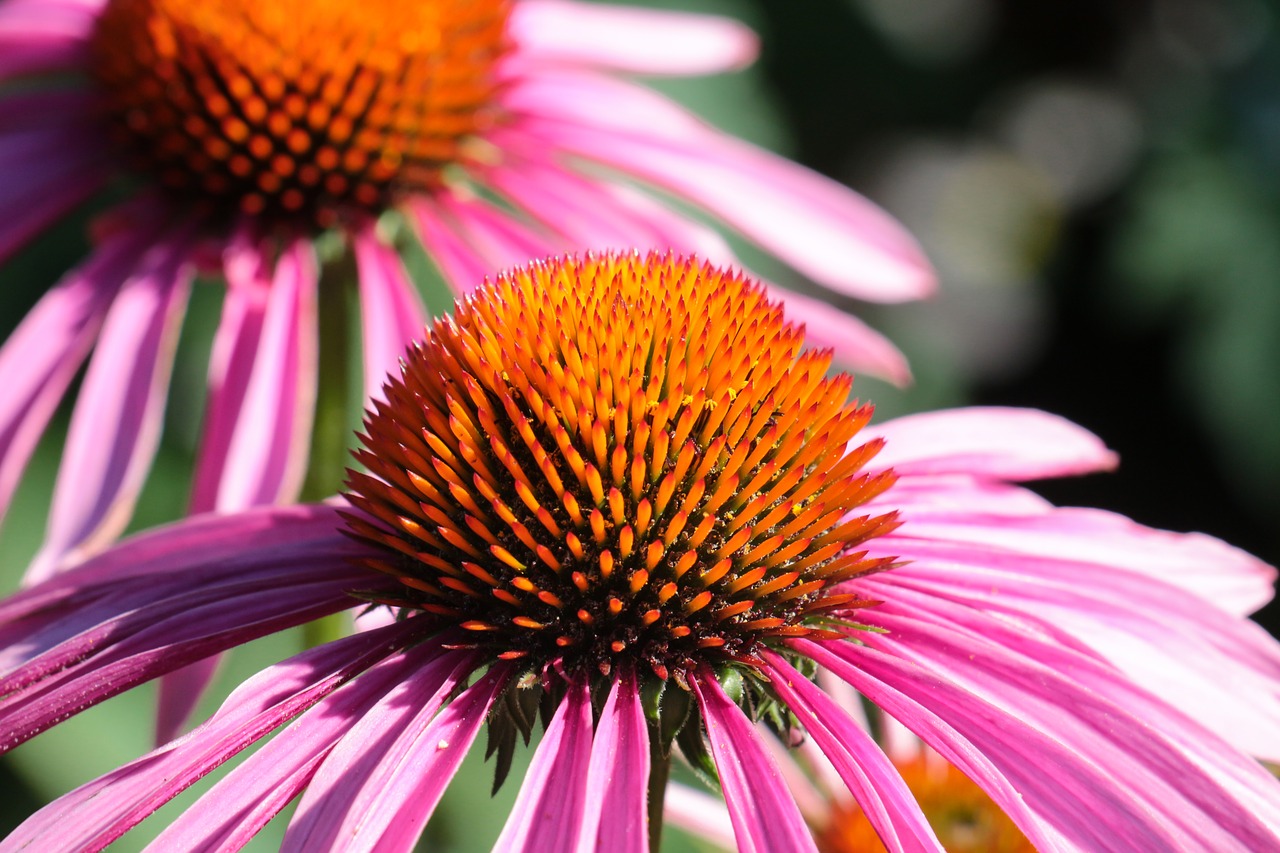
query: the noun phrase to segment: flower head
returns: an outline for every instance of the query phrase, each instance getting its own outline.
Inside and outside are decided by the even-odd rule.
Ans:
[[[0,512],[5,506],[40,433],[91,348],[95,351],[72,422],[44,547],[28,576],[33,581],[95,553],[124,528],[156,448],[175,346],[194,272],[227,281],[223,312],[210,358],[208,407],[192,492],[192,511],[229,510],[296,498],[305,467],[317,384],[317,309],[341,313],[343,306],[319,300],[318,280],[353,266],[358,277],[366,388],[372,394],[424,323],[425,311],[400,259],[400,248],[419,242],[455,291],[464,292],[493,271],[580,245],[697,249],[728,262],[731,256],[719,234],[672,210],[622,175],[701,207],[822,283],[848,295],[891,300],[919,297],[931,287],[931,272],[912,239],[878,209],[834,183],[715,131],[668,101],[611,73],[699,74],[737,67],[751,60],[756,44],[750,31],[727,19],[553,0],[425,0],[421,2],[192,2],[181,0],[0,0],[0,262],[43,228],[109,187],[129,197],[97,223],[94,254],[43,298],[0,351]],[[794,307],[839,343],[845,359],[898,380],[907,374],[897,351],[852,317],[797,294]]]
[[[391,608],[399,617],[381,627],[313,649],[251,678],[199,729],[47,806],[6,842],[99,849],[247,744],[289,724],[165,829],[158,847],[238,846],[296,796],[285,849],[410,849],[474,738],[487,722],[502,777],[519,736],[546,725],[497,849],[647,850],[672,754],[719,780],[741,850],[814,850],[815,842],[766,744],[810,739],[889,849],[942,849],[902,774],[850,712],[859,699],[876,704],[975,782],[1038,849],[1268,849],[1280,841],[1280,785],[1250,756],[1279,756],[1280,647],[1238,614],[1269,596],[1273,570],[1211,538],[1152,531],[1106,513],[1055,509],[1008,481],[1106,468],[1114,459],[1092,435],[1042,413],[995,409],[938,413],[865,427],[866,409],[846,403],[847,379],[825,377],[824,356],[801,353],[797,333],[750,281],[689,259],[608,255],[535,264],[479,289],[415,349],[370,415],[349,503],[195,519],[138,538],[0,603],[0,727],[7,747],[114,693],[262,634],[362,603]],[[1240,683],[1256,694],[1247,708],[1219,713]]]

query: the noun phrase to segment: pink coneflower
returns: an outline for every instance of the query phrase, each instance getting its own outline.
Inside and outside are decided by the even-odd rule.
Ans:
[[[973,779],[1039,849],[1273,849],[1280,841],[1280,785],[1245,752],[1274,758],[1280,647],[1250,623],[1195,594],[1215,582],[1234,608],[1269,596],[1272,569],[1212,538],[1153,531],[1107,513],[1056,509],[1007,481],[1109,468],[1113,456],[1090,434],[1044,413],[1010,410],[956,410],[869,426],[870,407],[848,402],[850,377],[828,374],[830,353],[802,351],[802,333],[756,283],[674,256],[608,255],[535,264],[476,290],[415,349],[368,416],[346,503],[193,519],[140,537],[1,603],[0,721],[8,746],[141,681],[267,633],[361,603],[394,610],[396,622],[307,651],[250,679],[199,729],[41,809],[6,844],[99,849],[198,778],[283,723],[286,728],[221,780],[161,834],[156,849],[235,848],[297,796],[285,849],[410,849],[479,730],[487,724],[501,776],[518,739],[547,723],[497,849],[641,851],[653,847],[672,753],[718,777],[741,850],[814,850],[814,841],[753,718],[787,738],[811,738],[891,850],[941,849],[900,773],[825,683],[836,682],[879,706]],[[1193,698],[1182,681],[1129,671],[1130,651],[1157,645],[1170,671],[1206,681]],[[1249,693],[1249,710],[1214,708],[1238,689]]]
[[[0,261],[44,228],[110,187],[130,198],[99,222],[93,254],[40,300],[0,353],[0,514],[37,440],[90,349],[94,351],[71,422],[47,536],[28,579],[37,580],[100,549],[124,528],[157,444],[173,353],[192,278],[200,269],[226,281],[226,296],[210,362],[208,407],[190,509],[233,509],[295,498],[305,466],[316,385],[318,236],[352,254],[358,274],[367,383],[375,387],[423,325],[424,312],[392,240],[418,240],[460,293],[497,269],[576,246],[669,246],[730,260],[719,234],[666,206],[666,195],[705,211],[837,294],[889,301],[919,297],[931,287],[931,274],[915,243],[879,209],[833,182],[714,130],[665,99],[614,74],[706,74],[740,67],[754,56],[755,36],[738,23],[720,18],[553,0],[400,0],[200,3],[187,0],[0,0]],[[901,380],[906,370],[897,351],[855,319],[798,294],[791,308],[863,369]]]

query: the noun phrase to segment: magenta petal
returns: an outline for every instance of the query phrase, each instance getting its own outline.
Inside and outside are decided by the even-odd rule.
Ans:
[[[184,241],[157,244],[142,259],[134,274],[125,282],[107,314],[73,414],[56,486],[45,544],[25,576],[28,583],[40,581],[67,564],[78,562],[114,538],[126,525],[158,444],[168,382],[191,280]]]
[[[680,827],[700,838],[708,840],[725,849],[731,849],[735,846],[732,822],[724,801],[703,791],[687,787],[677,782],[668,784],[664,804],[664,818],[667,825]]]
[[[362,715],[360,722],[340,741],[321,766],[304,797],[286,835],[282,850],[405,851],[413,851],[421,832],[485,720],[490,705],[509,681],[510,670],[498,666],[451,701],[449,697],[477,662],[472,656],[456,655],[444,662],[448,666],[433,666],[410,677]]]
[[[53,412],[91,346],[114,295],[135,264],[142,247],[149,241],[151,235],[118,235],[108,239],[81,268],[69,274],[40,300],[0,349],[0,374],[7,378],[0,386],[0,517],[4,511],[28,459]]]
[[[649,738],[637,681],[632,673],[615,679],[602,711],[595,733],[587,776],[583,819],[575,850],[581,853],[604,850],[620,853],[645,853],[648,849],[647,791],[650,768]]]
[[[739,22],[723,17],[559,0],[525,0],[514,6],[507,30],[519,47],[519,59],[551,64],[580,65],[641,74],[700,75],[744,67],[754,59],[759,45],[754,33]]]
[[[239,250],[252,256],[227,263],[228,291],[210,368],[210,399],[205,432],[193,488],[191,512],[237,510],[296,498],[305,470],[316,394],[318,333],[316,315],[317,262],[308,241],[300,240],[285,249],[268,281],[260,270],[265,261],[255,248],[243,247]]]
[[[401,359],[409,345],[424,337],[427,312],[396,251],[382,242],[372,227],[354,235],[354,251],[358,267],[362,318],[365,389],[365,397],[381,398],[383,384],[389,375],[398,375]]]
[[[531,763],[512,811],[493,850],[498,851],[566,851],[574,849],[583,829],[587,782],[593,749],[592,712],[588,683],[584,679],[572,683],[545,732]]]
[[[707,729],[707,735],[733,825],[738,848],[745,853],[769,853],[773,851],[817,851],[813,839],[777,767],[765,750],[754,727],[739,708],[728,698],[711,671],[705,671],[689,681],[698,700]]]
[[[101,147],[85,146],[86,131],[78,127],[59,127],[35,132],[0,134],[0,170],[7,176],[4,185],[0,187],[0,261],[4,261],[36,235],[102,188],[108,174],[109,162]],[[23,152],[16,152],[12,143],[17,138],[24,140]]]
[[[773,652],[766,652],[765,657],[772,671],[770,675],[775,690],[796,716],[822,753],[833,765],[889,851],[939,851],[943,849],[913,795],[879,745],[825,693]]]
[[[561,247],[557,242],[518,220],[511,214],[482,199],[462,200],[443,194],[438,200],[441,206],[452,218],[459,233],[478,250],[492,272],[502,271],[553,255]]]
[[[858,443],[880,436],[886,444],[871,464],[875,469],[892,468],[900,475],[962,474],[977,477],[1015,481],[1066,476],[1114,469],[1118,459],[1096,436],[1061,417],[1034,410],[1006,408],[968,408],[906,416],[865,428],[857,437]]]
[[[205,774],[324,697],[404,644],[414,631],[412,626],[400,625],[393,629],[367,633],[322,646],[270,667],[242,684],[209,720],[192,733],[65,795],[30,817],[4,842],[16,849],[29,846],[38,849],[101,849]]]
[[[452,290],[459,296],[467,294],[497,272],[478,251],[469,245],[458,232],[438,205],[423,196],[410,198],[406,205],[416,229],[418,238]]]

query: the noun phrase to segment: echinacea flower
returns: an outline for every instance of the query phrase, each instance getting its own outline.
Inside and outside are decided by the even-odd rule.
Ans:
[[[931,288],[931,272],[912,239],[880,209],[828,179],[713,130],[679,107],[615,74],[704,74],[741,67],[754,57],[755,37],[737,22],[713,17],[553,0],[322,1],[0,0],[0,263],[41,230],[109,187],[129,197],[98,223],[93,255],[44,296],[0,350],[0,515],[40,434],[90,350],[94,350],[71,422],[45,543],[27,578],[36,581],[99,550],[124,528],[156,447],[174,349],[193,275],[200,268],[226,280],[226,296],[210,362],[208,403],[190,510],[230,510],[296,498],[305,463],[317,380],[317,237],[350,253],[358,273],[366,382],[375,387],[424,324],[423,306],[379,217],[394,211],[457,290],[466,290],[494,270],[577,246],[672,246],[730,258],[721,236],[661,202],[650,187],[711,214],[835,293],[886,301],[916,298]],[[822,329],[855,365],[901,380],[906,369],[894,348],[852,317],[797,294],[792,310]]]
[[[759,723],[822,752],[890,850],[941,850],[905,780],[828,682],[878,705],[976,782],[1037,848],[1048,850],[1263,850],[1280,844],[1280,785],[1249,754],[1275,758],[1280,646],[1246,620],[1196,594],[1215,583],[1232,609],[1269,596],[1273,570],[1215,539],[1150,530],[1104,512],[1057,509],[1008,482],[1109,468],[1114,459],[1095,437],[1048,414],[1014,410],[957,410],[868,426],[870,407],[849,402],[850,377],[828,374],[830,353],[802,351],[802,335],[757,283],[680,256],[605,255],[532,264],[475,290],[411,352],[368,416],[346,503],[201,517],[143,535],[0,603],[0,728],[6,748],[132,685],[259,636],[361,603],[394,611],[391,623],[310,650],[250,678],[198,729],[54,801],[18,828],[0,848],[101,848],[244,747],[285,726],[163,830],[154,849],[235,849],[296,797],[285,850],[410,850],[466,751],[486,724],[501,777],[519,740],[546,725],[496,849],[646,851],[656,833],[672,754],[719,780],[740,850],[814,850],[814,840],[760,733]],[[1145,645],[1158,647],[1164,674],[1131,671]]]

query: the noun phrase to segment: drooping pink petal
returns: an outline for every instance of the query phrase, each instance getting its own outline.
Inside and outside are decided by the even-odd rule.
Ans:
[[[389,375],[398,375],[400,361],[409,345],[424,336],[427,312],[396,251],[382,242],[372,228],[354,234],[354,252],[358,268],[362,319],[365,396],[381,398],[383,385]]]
[[[903,513],[910,523],[873,544],[873,548],[909,558],[914,554],[952,555],[955,559],[1013,562],[1033,566],[1042,560],[1084,563],[1142,574],[1178,586],[1231,613],[1246,614],[1265,604],[1273,595],[1276,570],[1251,555],[1217,539],[1199,533],[1176,533],[1148,528],[1119,515],[1101,510],[1074,508],[1048,508],[1040,512],[968,511],[961,507],[932,509],[919,508]]]
[[[600,716],[593,741],[586,785],[583,818],[575,849],[579,853],[607,850],[619,853],[645,853],[648,849],[647,789],[650,769],[650,749],[647,726],[640,700],[639,686],[633,674],[627,673],[615,679]]]
[[[813,839],[775,764],[764,750],[754,727],[739,708],[724,693],[713,673],[705,671],[689,681],[698,701],[707,729],[707,736],[733,824],[738,849],[747,853],[775,851],[817,851]]]
[[[143,256],[133,274],[126,280],[108,311],[73,414],[55,489],[45,542],[24,578],[29,583],[38,582],[65,566],[79,562],[119,534],[127,523],[158,445],[168,382],[193,273],[186,262],[187,243],[179,236],[157,244]]]
[[[693,834],[698,838],[708,840],[727,850],[735,848],[733,825],[724,801],[701,790],[690,788],[677,782],[668,784],[664,804],[664,816],[668,825],[677,826]]]
[[[499,147],[527,144],[530,137],[559,152],[580,156],[641,178],[705,208],[807,276],[842,293],[875,301],[898,301],[926,296],[934,286],[934,274],[913,238],[885,212],[840,184],[746,143],[718,133],[651,91],[596,75],[569,72],[526,76],[502,96],[519,121],[490,135]]]
[[[556,0],[526,0],[514,6],[507,31],[518,46],[520,60],[552,64],[579,65],[642,74],[698,75],[738,69],[754,61],[759,43],[753,31],[735,20],[715,16]]]
[[[441,195],[438,200],[441,207],[453,220],[458,231],[480,254],[493,273],[526,264],[530,261],[543,259],[563,248],[554,238],[544,234],[488,201],[477,198],[464,200],[451,195]]]
[[[887,849],[891,851],[942,851],[942,848],[914,796],[880,746],[828,696],[774,652],[765,652],[765,658],[770,668],[770,678],[779,696],[797,717],[824,756],[831,762]]]
[[[414,675],[363,715],[359,723],[337,744],[313,779],[286,835],[282,850],[403,851],[412,852],[426,823],[486,718],[489,707],[509,681],[510,671],[505,667],[493,668],[475,684],[450,701],[449,696],[475,666],[475,659],[464,655],[440,676]]]
[[[421,195],[410,199],[405,205],[411,216],[418,238],[456,296],[464,296],[498,271],[489,267],[487,260],[462,237],[438,205]]]
[[[135,233],[112,235],[82,267],[70,273],[35,305],[0,350],[0,374],[7,378],[0,386],[0,517],[4,512],[32,451],[61,398],[90,349],[115,294],[137,262],[138,255],[153,236],[144,228]]]
[[[318,647],[264,670],[237,688],[214,716],[193,732],[76,789],[32,815],[4,843],[0,849],[47,848],[94,850],[104,847],[205,774],[280,725],[326,697],[344,683],[389,656],[416,636],[414,626],[401,624],[377,633],[363,634]]]
[[[593,749],[592,712],[588,682],[584,678],[573,682],[547,728],[530,765],[516,801],[499,838],[493,848],[494,852],[568,850],[574,849],[583,828],[587,781]]]
[[[1114,469],[1119,459],[1095,435],[1061,417],[1030,409],[976,407],[905,416],[863,429],[856,438],[859,443],[877,437],[885,439],[885,446],[870,463],[873,469],[892,468],[900,475],[964,474],[982,478],[1017,481],[1076,475]]]
[[[262,267],[264,257],[227,262],[228,292],[210,369],[209,415],[194,482],[191,512],[229,511],[295,499],[305,471],[317,384],[318,335],[316,313],[318,269],[309,241],[297,240],[283,252],[268,280]],[[257,253],[255,248],[239,247],[239,251]]]
[[[397,685],[437,666],[436,661],[455,661],[459,655],[443,650],[435,639],[420,644],[383,643],[385,659],[321,700],[210,789],[159,836],[147,850],[237,850],[309,784],[319,766],[339,740]],[[394,637],[393,628],[379,629],[384,637]]]

